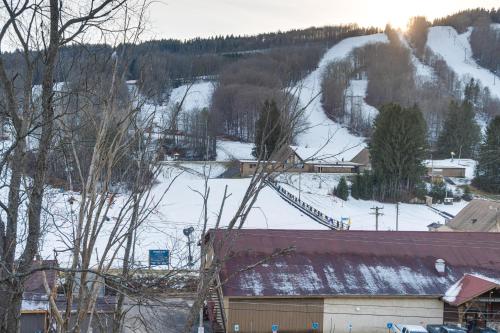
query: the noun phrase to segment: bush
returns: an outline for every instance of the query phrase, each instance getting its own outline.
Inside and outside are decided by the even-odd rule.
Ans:
[[[447,195],[447,191],[446,184],[443,182],[434,182],[432,186],[431,190],[429,194],[433,198],[433,202],[442,202],[446,196]]]
[[[422,183],[417,184],[415,190],[415,195],[418,199],[423,200],[425,200],[425,198],[428,194],[427,186],[425,183],[421,182]]]
[[[349,189],[345,177],[342,177],[338,185],[334,190],[334,194],[341,199],[345,201],[348,199],[349,193]]]

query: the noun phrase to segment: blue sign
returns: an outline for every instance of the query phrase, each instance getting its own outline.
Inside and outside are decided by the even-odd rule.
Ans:
[[[272,325],[272,330],[273,332],[277,332],[279,328],[279,325],[275,324]]]
[[[318,322],[313,322],[312,325],[312,329],[316,329],[315,330],[319,329],[320,326]]]
[[[387,324],[387,328],[390,329],[393,327],[393,323],[389,322]]]
[[[169,260],[170,254],[169,250],[149,250],[149,265],[152,266],[165,265],[169,265]]]

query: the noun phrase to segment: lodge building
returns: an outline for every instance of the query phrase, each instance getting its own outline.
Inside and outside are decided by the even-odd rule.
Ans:
[[[500,320],[499,298],[500,278],[500,233],[426,232],[394,232],[356,231],[342,232],[302,230],[246,230],[231,232],[228,236],[226,231],[210,231],[205,238],[213,247],[207,258],[223,260],[223,266],[217,279],[220,283],[207,307],[216,332],[271,332],[274,327],[279,332],[334,332],[386,333],[388,322],[419,325],[450,323],[480,327],[498,327]],[[272,256],[281,249],[291,249],[286,255]]]

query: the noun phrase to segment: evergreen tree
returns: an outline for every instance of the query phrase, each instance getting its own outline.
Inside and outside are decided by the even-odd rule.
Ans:
[[[351,196],[356,199],[367,200],[371,200],[373,197],[374,177],[368,172],[362,174],[358,174],[352,179],[351,192]]]
[[[341,199],[345,201],[348,199],[349,194],[349,190],[347,182],[345,178],[346,177],[342,177],[339,182],[338,186],[334,189],[334,194]]]
[[[449,157],[451,152],[466,158],[470,158],[474,157],[481,137],[480,127],[475,120],[475,115],[471,103],[467,101],[460,105],[453,100],[450,104],[446,119],[442,130],[438,139],[438,153],[440,157],[445,158]]]
[[[405,109],[396,104],[389,104],[382,107],[374,123],[374,132],[369,146],[376,186],[376,196],[381,200],[407,200],[415,189],[415,185],[419,183],[425,172],[422,162],[425,156],[427,146],[426,135],[426,123],[419,109],[415,107]]]
[[[429,194],[433,199],[433,202],[436,203],[443,202],[443,201],[447,194],[447,190],[446,185],[444,182],[440,181],[432,184],[431,190]]]
[[[485,142],[481,145],[479,154],[478,163],[476,170],[476,177],[474,180],[474,185],[486,191],[494,193],[500,193],[500,116],[496,116],[489,125],[487,130]]]
[[[480,89],[479,82],[475,81],[472,77],[469,83],[465,86],[464,93],[464,101],[474,105],[477,103],[479,97]]]
[[[275,101],[270,101],[266,100],[263,108],[255,125],[256,126],[255,133],[255,146],[252,153],[256,158],[266,159],[267,160],[273,152],[277,151],[281,147],[277,147],[286,135],[284,126],[282,126],[281,115]]]

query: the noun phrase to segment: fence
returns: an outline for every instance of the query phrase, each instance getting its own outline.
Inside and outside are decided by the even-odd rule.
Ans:
[[[277,181],[273,180],[268,180],[267,185],[276,190],[283,199],[296,208],[317,222],[333,230],[349,230],[349,224],[344,223],[329,216],[307,203],[297,197],[282,187]]]

